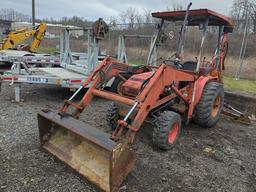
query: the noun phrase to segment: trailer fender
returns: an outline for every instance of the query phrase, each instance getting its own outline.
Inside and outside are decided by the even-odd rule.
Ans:
[[[205,86],[209,81],[213,81],[218,80],[214,77],[207,77],[201,76],[197,81],[196,93],[195,94],[194,106],[196,106],[199,102],[203,92]]]

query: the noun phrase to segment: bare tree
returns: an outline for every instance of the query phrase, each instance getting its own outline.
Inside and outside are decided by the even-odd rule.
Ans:
[[[119,15],[119,16],[121,23],[126,23],[127,19],[127,17],[126,12],[121,12]]]
[[[168,6],[166,6],[166,11],[171,11],[172,9]]]
[[[144,15],[143,13],[144,18],[144,22],[147,23],[152,23],[152,19],[151,10],[147,9],[142,10],[144,11]]]
[[[31,17],[28,15],[18,12],[13,9],[1,9],[0,12],[0,19],[4,20],[17,21],[29,21],[27,22],[31,21]]]
[[[111,16],[109,20],[109,25],[112,27],[110,28],[114,30],[115,28],[116,30],[117,24],[117,18],[115,16]]]
[[[250,23],[249,22],[250,27],[250,31],[256,32],[256,0],[234,0],[234,1],[232,6],[231,15],[234,20],[236,20],[236,27],[238,32],[241,33],[243,30],[245,26],[246,12],[248,12]]]
[[[183,10],[183,5],[179,3],[175,2],[173,2],[172,7],[173,11],[176,11]]]
[[[138,28],[141,28],[143,21],[143,16],[138,14],[136,17],[136,23],[138,24]]]
[[[167,6],[166,7],[166,11],[176,11],[183,10],[183,5],[179,3],[175,2],[173,2],[171,7]]]
[[[134,29],[134,25],[136,21],[139,16],[139,15],[138,11],[134,8],[133,7],[129,7],[125,12],[121,13],[120,13],[119,17],[120,17],[121,22],[126,23],[126,20],[129,24],[129,28],[131,29]]]
[[[110,25],[116,26],[117,22],[117,20],[115,16],[111,16],[109,20]]]
[[[250,17],[252,20],[253,27],[253,31],[255,34],[256,30],[256,1],[255,0],[251,0],[249,5],[251,8],[249,14],[250,12]]]
[[[139,14],[138,13],[136,9],[132,7],[129,7],[126,12],[126,14],[130,27],[130,29],[134,29],[134,24],[136,20],[137,19]]]

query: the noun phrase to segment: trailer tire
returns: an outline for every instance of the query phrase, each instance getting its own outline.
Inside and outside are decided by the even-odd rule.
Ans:
[[[153,130],[153,138],[152,136],[153,141],[153,145],[163,150],[169,150],[174,147],[181,132],[181,117],[178,113],[171,111],[166,111],[162,113],[161,113],[159,117],[157,119],[155,123],[155,126]]]
[[[195,109],[193,118],[194,122],[203,127],[208,128],[215,126],[218,121],[219,121],[224,101],[224,90],[223,85],[217,82],[210,82],[205,85],[201,98]]]
[[[106,118],[108,125],[112,128],[110,129],[115,130],[117,125],[117,122],[120,117],[118,108],[114,102],[111,102],[111,103],[108,108],[106,116]]]

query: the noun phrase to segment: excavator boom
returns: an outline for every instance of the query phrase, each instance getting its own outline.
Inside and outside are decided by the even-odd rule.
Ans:
[[[17,45],[32,37],[33,37],[33,41],[29,45],[25,45],[20,48],[20,50],[26,50],[31,52],[35,52],[43,38],[46,30],[46,23],[41,23],[41,24],[34,29],[33,29],[29,31],[26,29],[19,30],[12,32],[9,33],[6,39],[4,39],[0,48],[0,50],[12,49]]]

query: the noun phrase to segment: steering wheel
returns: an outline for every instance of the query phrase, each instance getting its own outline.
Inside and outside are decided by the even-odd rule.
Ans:
[[[171,59],[167,59],[162,62],[165,64],[171,66],[178,69],[182,69],[183,67],[183,65],[178,61],[180,60]]]
[[[180,62],[178,58],[177,60],[176,53],[177,52],[173,52],[170,57],[169,57],[162,62],[165,64],[171,66],[177,69],[182,69],[183,67],[183,66]]]

